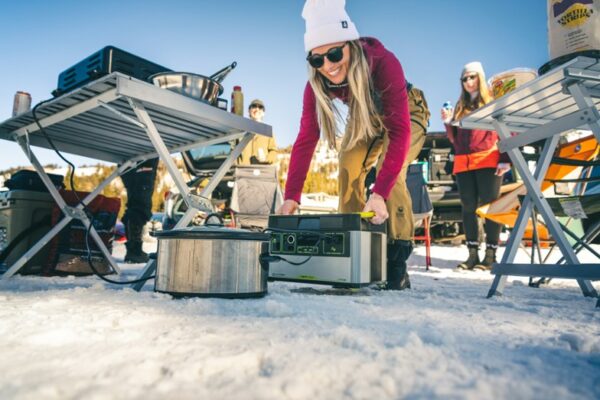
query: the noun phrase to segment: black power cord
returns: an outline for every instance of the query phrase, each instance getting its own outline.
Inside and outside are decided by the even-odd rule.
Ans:
[[[112,284],[123,285],[133,284],[147,281],[147,280],[155,278],[155,275],[145,278],[129,281],[118,281],[107,278],[98,271],[93,264],[92,259],[92,254],[89,241],[89,234],[91,230],[92,224],[91,222],[86,231],[85,239],[87,254],[87,261],[90,267],[96,276],[105,281]]]
[[[94,267],[92,260],[92,254],[89,241],[89,233],[95,221],[93,212],[89,208],[80,198],[77,193],[74,183],[75,165],[62,155],[40,123],[36,113],[40,106],[55,99],[51,98],[40,102],[35,105],[32,110],[32,116],[39,130],[55,153],[65,162],[71,167],[71,171],[69,179],[70,185],[78,204],[81,205],[89,220],[89,225],[86,231],[85,240],[87,252],[87,261],[90,268],[95,275],[101,279],[109,283],[124,285],[133,284],[146,281],[155,278],[155,275],[140,279],[129,281],[116,281],[105,277]]]

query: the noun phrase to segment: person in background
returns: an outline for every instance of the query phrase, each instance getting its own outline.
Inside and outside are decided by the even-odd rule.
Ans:
[[[302,14],[306,22],[304,41],[309,65],[309,80],[304,89],[303,108],[299,133],[293,146],[283,204],[277,213],[292,214],[298,209],[303,185],[321,131],[332,148],[336,145],[336,139],[340,140],[339,151],[339,211],[343,213],[374,211],[373,224],[388,222],[387,281],[386,289],[401,290],[411,287],[406,262],[412,251],[412,223],[410,229],[400,223],[411,205],[406,183],[399,177],[409,150],[411,132],[406,81],[402,67],[397,58],[375,38],[361,38],[345,10],[345,0],[306,0]],[[339,99],[348,106],[348,119],[343,133],[337,129],[336,115],[341,115],[333,99]],[[370,197],[366,200],[365,176],[374,163],[378,165],[376,179]]]
[[[148,254],[144,252],[142,248],[143,242],[143,229],[147,222],[151,219],[152,213],[152,196],[154,189],[158,163],[158,157],[144,162],[121,176],[123,182],[127,192],[127,197],[126,210],[122,220],[125,227],[127,240],[126,245],[126,253],[124,261],[128,263],[145,263],[149,259]]]
[[[277,150],[274,137],[268,137],[256,134],[252,140],[241,153],[238,159],[238,165],[267,164],[272,164],[276,162],[277,156]],[[264,104],[261,100],[255,99],[250,104],[248,110],[249,116],[253,121],[262,122],[266,111]]]
[[[498,245],[501,225],[489,220],[484,221],[486,248],[484,260],[479,259],[479,225],[477,220],[476,209],[480,206],[496,200],[499,196],[503,175],[511,168],[506,154],[501,155],[497,147],[498,137],[496,132],[476,129],[471,130],[458,127],[455,122],[493,100],[486,83],[484,71],[481,63],[476,61],[465,65],[461,74],[461,94],[454,110],[448,109],[442,109],[441,114],[449,139],[453,145],[455,152],[453,174],[455,174],[462,206],[462,213],[463,223],[469,255],[466,261],[458,265],[458,269],[467,270],[478,269],[489,270],[496,259],[496,252]]]

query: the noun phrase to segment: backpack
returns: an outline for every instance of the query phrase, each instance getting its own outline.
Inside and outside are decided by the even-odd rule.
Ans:
[[[407,87],[409,110],[411,121],[411,135],[417,134],[420,135],[425,135],[429,126],[430,112],[423,91],[415,87],[409,82],[407,81]],[[372,92],[372,97],[378,111],[382,114],[383,106],[380,94],[376,92]],[[420,129],[414,129],[415,124]]]
[[[410,83],[407,82],[408,99],[409,105],[409,110],[411,117],[411,122],[421,128],[421,134],[426,134],[429,125],[430,113],[423,91],[415,87]],[[414,134],[418,132],[411,132]]]

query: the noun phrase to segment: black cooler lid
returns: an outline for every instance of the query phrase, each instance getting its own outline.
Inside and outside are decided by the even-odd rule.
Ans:
[[[219,226],[202,225],[204,226],[193,227],[189,227],[171,230],[167,230],[151,233],[151,235],[159,239],[202,239],[239,240],[264,241],[269,241],[269,234],[242,229],[230,228]]]

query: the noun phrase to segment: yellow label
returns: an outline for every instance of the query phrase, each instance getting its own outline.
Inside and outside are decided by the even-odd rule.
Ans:
[[[305,275],[299,275],[301,276],[297,276],[296,279],[311,280],[317,280],[317,277],[313,276]]]
[[[509,92],[513,91],[516,87],[516,78],[512,78],[514,79],[503,80],[499,80],[493,83],[493,90],[494,98],[498,98]]]
[[[592,8],[590,8],[591,4],[589,6],[575,0],[564,0],[560,1],[553,2],[554,16],[557,22],[562,26],[568,28],[573,28],[578,27],[585,23],[592,16],[594,12]],[[565,8],[569,3],[573,3],[562,12],[560,11]]]
[[[367,212],[361,212],[359,213],[361,218],[368,219],[373,218],[375,216],[375,212],[371,211]]]

